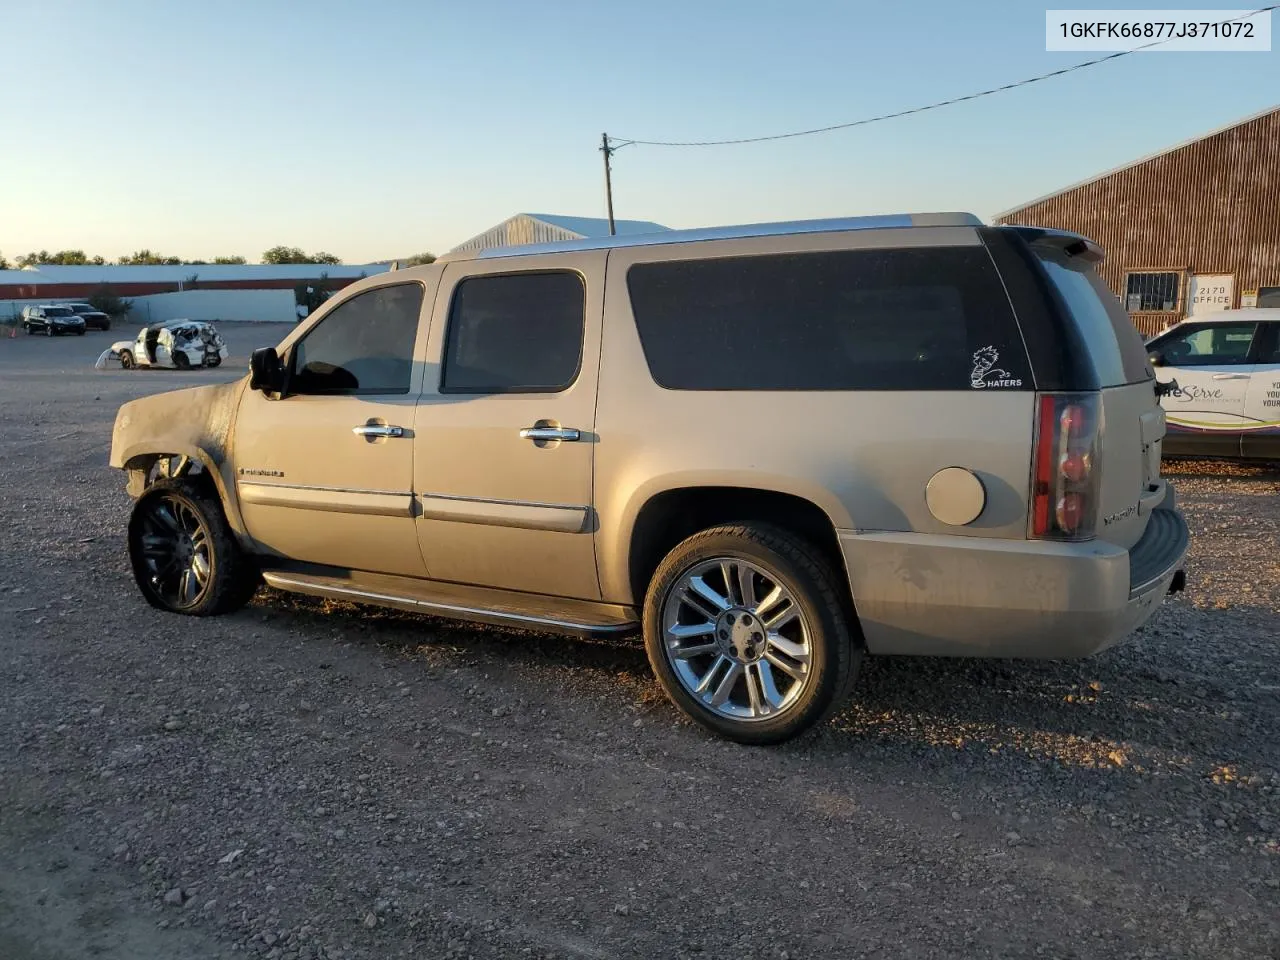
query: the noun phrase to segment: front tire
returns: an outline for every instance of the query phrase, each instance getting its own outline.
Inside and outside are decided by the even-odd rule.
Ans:
[[[160,480],[141,495],[134,506],[128,526],[128,548],[135,579],[147,602],[160,610],[194,616],[212,616],[236,611],[250,600],[260,584],[260,574],[252,560],[237,544],[218,499],[187,480]]]
[[[798,736],[828,718],[846,699],[863,656],[863,645],[838,576],[810,543],[780,528],[755,523],[709,528],[681,542],[659,565],[646,594],[643,620],[645,644],[650,663],[664,691],[682,712],[708,730],[741,744],[779,744]]]
[[[182,370],[188,370],[191,366],[189,359],[184,352],[179,351],[171,355],[173,362],[176,368]]]
[[[47,337],[52,337],[54,334],[53,328],[51,324],[47,324],[44,328],[44,332]]]
[[[132,369],[135,365],[134,358],[130,350],[122,350],[119,356],[120,362],[123,369]]]

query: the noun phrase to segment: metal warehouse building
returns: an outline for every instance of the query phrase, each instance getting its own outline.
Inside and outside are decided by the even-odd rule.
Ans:
[[[453,248],[450,253],[519,245],[604,237],[609,235],[607,219],[541,214],[520,213]],[[621,236],[668,231],[667,227],[649,221],[615,220],[615,234]]]
[[[999,223],[1054,227],[1078,232],[1099,243],[1107,254],[1100,273],[1128,310],[1138,330],[1147,336],[1200,311],[1249,306],[1280,306],[1280,106],[1190,142],[1184,143],[996,216]]]

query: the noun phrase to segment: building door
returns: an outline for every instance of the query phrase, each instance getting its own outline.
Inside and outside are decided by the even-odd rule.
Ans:
[[[1234,308],[1234,274],[1199,274],[1188,277],[1187,316],[1191,317]]]

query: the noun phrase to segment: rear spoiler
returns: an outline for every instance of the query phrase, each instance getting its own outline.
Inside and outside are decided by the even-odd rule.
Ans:
[[[1093,264],[1101,263],[1105,257],[1104,252],[1098,244],[1084,236],[1068,231],[1049,228],[1022,226],[1006,226],[1001,228],[1019,234],[1029,245],[1047,247],[1064,254],[1069,258],[1078,258]]]

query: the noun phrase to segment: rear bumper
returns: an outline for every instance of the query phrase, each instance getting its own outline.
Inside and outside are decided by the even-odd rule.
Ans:
[[[861,534],[842,531],[840,539],[860,621],[869,651],[876,654],[1032,658],[1071,658],[1092,655],[1123,640],[1150,618],[1172,586],[1180,587],[1185,578],[1180,575],[1189,540],[1185,519],[1169,499],[1153,512],[1146,533],[1131,551],[1098,541],[1076,544],[898,533]]]

